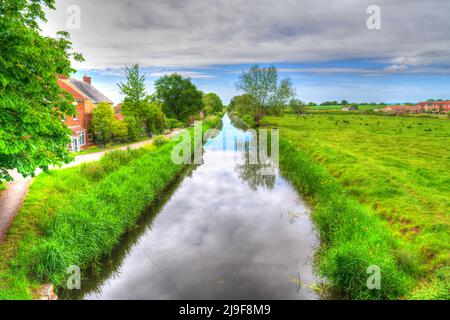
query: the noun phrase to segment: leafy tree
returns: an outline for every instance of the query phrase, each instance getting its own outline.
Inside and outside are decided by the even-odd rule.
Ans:
[[[0,162],[0,180],[12,180],[7,170],[16,169],[24,176],[34,175],[35,169],[40,168],[47,171],[48,166],[69,162],[71,158],[66,147],[70,142],[70,131],[64,124],[62,120],[66,116],[74,114],[73,98],[68,94],[62,91],[58,85],[56,75],[68,75],[75,71],[71,67],[70,57],[78,61],[83,61],[82,56],[73,52],[68,32],[59,32],[56,38],[42,36],[39,32],[38,21],[46,21],[44,8],[54,9],[55,0],[2,0],[0,4]]]
[[[232,111],[242,114],[248,114],[252,112],[252,107],[254,104],[253,99],[250,95],[246,94],[241,95],[233,97],[230,102],[229,106],[229,110]]]
[[[348,101],[346,100],[342,100],[341,103],[341,105],[347,105],[348,103]]]
[[[154,134],[163,133],[166,126],[166,122],[164,113],[162,111],[161,101],[153,100],[155,101],[147,101],[144,106],[144,121],[146,132],[149,136]]]
[[[185,122],[192,116],[196,115],[202,110],[203,106],[202,92],[198,90],[192,82],[190,78],[184,78],[180,75],[175,73],[174,74],[163,76],[155,82],[155,87],[156,91],[155,95],[162,103],[162,109],[165,115],[169,118],[174,118],[179,120]]]
[[[289,107],[294,113],[298,115],[303,114],[306,108],[306,105],[301,101],[297,99],[291,99],[289,103]]]
[[[147,96],[145,86],[145,75],[140,74],[139,65],[135,64],[130,68],[126,67],[125,73],[127,81],[126,83],[119,82],[118,87],[120,88],[120,92],[126,96],[125,101],[129,103],[139,103],[143,101]]]
[[[132,141],[136,141],[137,140],[144,135],[144,131],[142,125],[134,116],[130,115],[124,117],[124,122],[127,126],[128,130],[128,140]]]
[[[140,74],[139,65],[137,64],[130,68],[126,67],[126,83],[119,83],[118,85],[125,97],[121,111],[125,118],[124,120],[128,125],[129,140],[136,140],[145,133],[150,136],[154,133],[161,133],[164,129],[165,119],[158,102],[152,101],[151,97],[146,96],[145,80],[145,76]]]
[[[245,92],[252,97],[252,112],[256,125],[258,126],[262,118],[267,112],[267,108],[279,106],[285,103],[290,97],[294,96],[294,92],[291,81],[289,79],[285,79],[278,83],[278,74],[276,68],[273,66],[266,68],[262,68],[257,65],[253,65],[248,71],[243,71],[239,79],[236,84],[236,88]]]
[[[208,93],[203,95],[204,111],[205,109],[206,114],[212,114],[221,112],[223,109],[223,104],[220,98],[217,94],[213,93]]]
[[[95,140],[100,143],[104,143],[126,141],[128,134],[127,124],[117,119],[112,108],[109,104],[105,103],[100,103],[93,111],[91,123],[91,129],[94,135]]]

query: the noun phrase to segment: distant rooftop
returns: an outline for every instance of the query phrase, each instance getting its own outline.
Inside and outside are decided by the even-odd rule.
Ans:
[[[69,81],[78,89],[84,94],[88,97],[96,104],[103,102],[106,102],[111,104],[114,103],[94,87],[90,84],[70,77]]]

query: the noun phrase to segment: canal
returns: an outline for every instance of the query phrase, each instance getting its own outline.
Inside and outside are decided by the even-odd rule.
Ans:
[[[193,167],[164,195],[159,206],[152,208],[140,220],[135,230],[128,233],[113,254],[102,262],[102,269],[83,276],[81,290],[62,292],[60,297],[68,299],[318,299],[317,294],[310,288],[317,280],[312,267],[313,253],[319,242],[309,215],[309,209],[291,185],[276,170],[273,175],[260,175],[257,165],[249,164],[242,149],[235,144],[255,139],[253,134],[239,129],[226,114],[219,133],[204,145],[203,164]]]

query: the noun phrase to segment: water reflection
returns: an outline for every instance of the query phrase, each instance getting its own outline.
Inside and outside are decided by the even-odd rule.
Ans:
[[[124,240],[124,248],[112,255],[105,275],[90,275],[82,283],[82,291],[68,294],[67,298],[106,299],[316,299],[316,294],[309,288],[316,280],[311,267],[312,250],[318,244],[308,213],[308,209],[298,197],[288,182],[278,175],[257,175],[258,168],[247,164],[245,154],[236,147],[236,142],[249,141],[253,138],[231,124],[230,118],[224,116],[222,132],[205,145],[204,164],[198,167],[177,186],[170,198],[160,209],[155,219],[140,221],[140,232],[130,241]],[[237,139],[225,139],[231,132]]]

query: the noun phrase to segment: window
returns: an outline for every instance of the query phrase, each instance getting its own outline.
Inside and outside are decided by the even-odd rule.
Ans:
[[[78,120],[78,115],[76,114],[73,115],[73,120]]]
[[[85,131],[82,131],[80,134],[79,138],[80,142],[80,146],[82,146],[86,144],[85,133]]]

